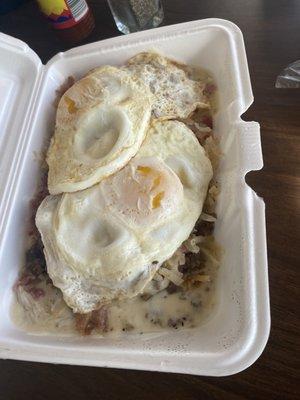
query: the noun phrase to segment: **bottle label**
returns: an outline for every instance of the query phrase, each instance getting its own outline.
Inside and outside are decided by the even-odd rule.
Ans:
[[[88,6],[85,0],[38,0],[39,5],[41,10],[52,23],[53,27],[56,29],[62,29],[69,28],[75,25],[87,14],[88,10]]]

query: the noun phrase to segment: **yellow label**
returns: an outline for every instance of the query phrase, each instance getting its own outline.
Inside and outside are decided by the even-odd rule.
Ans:
[[[65,11],[63,10],[68,10],[68,8],[65,1],[63,0],[37,0],[40,6],[42,12],[48,16],[52,14],[59,15],[63,13]]]

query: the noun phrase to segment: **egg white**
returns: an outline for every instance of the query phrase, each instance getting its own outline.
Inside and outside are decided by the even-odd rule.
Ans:
[[[212,173],[211,163],[191,130],[182,123],[175,121],[155,122],[148,132],[145,140],[135,157],[121,170],[91,188],[75,193],[69,193],[59,196],[48,196],[39,207],[36,218],[36,223],[43,240],[48,272],[55,286],[61,289],[66,302],[75,312],[86,313],[98,308],[102,304],[118,299],[134,297],[143,290],[161,264],[170,257],[190,234],[201,212]]]
[[[167,119],[183,119],[189,117],[192,112],[198,107],[209,108],[209,103],[204,93],[205,85],[203,82],[189,79],[185,70],[177,63],[155,52],[144,52],[138,54],[130,59],[127,64],[126,68],[136,76],[140,77],[149,87],[154,97],[154,101],[152,107],[152,114],[153,118],[162,120]]]
[[[144,139],[147,130],[151,112],[152,96],[147,86],[137,78],[118,68],[109,66],[105,66],[96,69],[74,84],[62,97],[59,103],[57,111],[55,132],[50,145],[47,156],[47,162],[49,166],[48,185],[50,194],[56,194],[64,192],[72,192],[85,189],[99,182],[104,178],[114,173],[121,168],[136,154]]]

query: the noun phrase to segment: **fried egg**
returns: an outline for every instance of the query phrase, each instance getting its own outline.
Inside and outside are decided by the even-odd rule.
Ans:
[[[125,165],[136,153],[144,140],[151,113],[152,95],[144,83],[127,72],[115,67],[105,66],[91,71],[88,75],[77,82],[63,95],[59,103],[57,111],[55,132],[50,145],[47,156],[47,162],[49,166],[48,183],[49,193],[54,194],[83,190],[99,182],[104,178],[114,173]]]
[[[204,94],[205,84],[202,82],[189,79],[185,70],[178,64],[167,58],[155,52],[140,53],[129,60],[127,64],[127,68],[142,79],[149,87],[155,98],[152,108],[152,114],[154,118],[163,119],[187,118],[196,108],[200,107],[209,108],[208,100]]]
[[[36,218],[36,223],[42,237],[48,272],[55,286],[61,289],[66,302],[75,312],[86,313],[98,308],[103,304],[116,300],[131,298],[142,292],[161,264],[170,257],[190,234],[201,213],[209,182],[212,177],[212,166],[204,150],[191,130],[179,121],[157,121],[149,130],[145,140],[137,154],[124,168],[90,188],[79,192],[47,197],[39,207]]]

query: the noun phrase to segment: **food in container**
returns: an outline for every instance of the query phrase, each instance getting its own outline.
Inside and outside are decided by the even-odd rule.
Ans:
[[[239,117],[253,101],[241,33],[238,28],[224,20],[203,20],[159,29],[97,43],[72,50],[51,60],[46,66],[42,66],[36,55],[21,42],[1,35],[1,53],[5,55],[1,70],[1,84],[5,86],[1,99],[5,115],[1,115],[2,136],[1,147],[1,172],[0,178],[1,194],[1,283],[0,292],[3,321],[0,336],[2,357],[82,364],[158,370],[210,375],[226,375],[242,370],[251,364],[260,354],[266,342],[269,329],[269,313],[264,215],[263,203],[245,183],[244,176],[247,171],[261,168],[262,164],[258,124],[243,122]],[[199,328],[187,329],[169,329],[165,334],[127,334],[125,340],[112,337],[97,338],[87,337],[84,343],[61,333],[43,336],[23,333],[12,321],[9,312],[13,294],[11,289],[16,279],[24,254],[25,221],[29,218],[29,201],[35,192],[40,169],[34,154],[39,155],[53,129],[55,109],[48,106],[56,99],[55,90],[71,76],[78,80],[86,71],[99,65],[99,54],[102,63],[119,66],[134,55],[154,47],[167,56],[187,64],[200,66],[212,73],[217,84],[219,95],[218,111],[214,117],[214,132],[220,143],[223,155],[217,177],[220,186],[215,233],[217,240],[225,251],[216,281],[215,306],[206,321]],[[25,82],[23,86],[17,85],[20,81]]]

